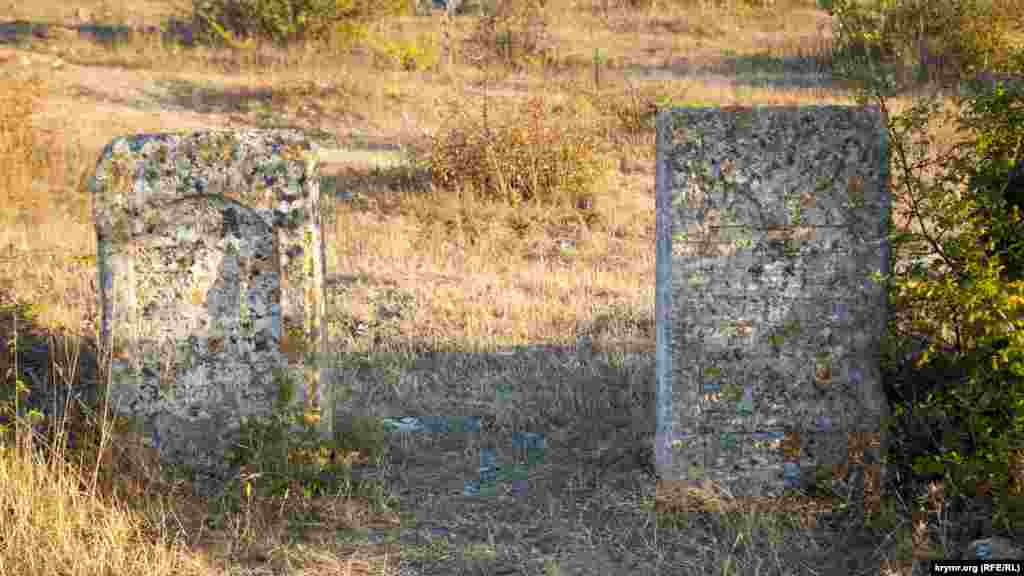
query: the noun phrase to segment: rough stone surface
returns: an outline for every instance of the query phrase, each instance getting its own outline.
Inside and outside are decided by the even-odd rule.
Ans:
[[[334,403],[328,380],[322,376],[325,347],[323,282],[325,265],[319,194],[318,151],[300,132],[282,130],[252,130],[140,135],[117,138],[102,151],[93,182],[101,308],[101,347],[112,352],[110,399],[119,412],[131,416],[145,439],[158,447],[162,460],[194,466],[200,480],[223,480],[228,471],[222,456],[245,416],[269,413],[282,391],[291,391],[292,401],[319,415],[321,434],[331,436]]]
[[[878,109],[828,106],[795,108],[674,109],[661,112],[658,119],[657,162],[657,275],[656,302],[658,417],[656,460],[659,473],[665,480],[712,481],[736,496],[773,496],[802,485],[800,474],[831,472],[836,479],[869,480],[876,491],[883,472],[880,467],[880,420],[886,408],[881,381],[880,348],[886,324],[886,285],[872,280],[872,273],[889,274],[887,227],[889,210],[886,125]]]

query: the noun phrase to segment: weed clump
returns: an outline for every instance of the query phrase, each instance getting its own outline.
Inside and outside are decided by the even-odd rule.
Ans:
[[[193,0],[193,21],[200,39],[213,45],[246,46],[254,40],[268,40],[282,46],[307,40],[318,41],[328,38],[335,42],[365,38],[368,24],[388,16],[404,15],[410,11],[410,4],[405,0],[378,0],[374,2],[365,2],[358,0]]]
[[[469,190],[482,199],[506,202],[513,206],[523,203],[534,203],[559,207],[572,207],[585,211],[593,210],[595,198],[594,190],[606,169],[598,138],[584,131],[559,127],[549,120],[550,110],[540,97],[533,97],[507,119],[494,126],[487,125],[486,116],[481,120],[472,117],[454,103],[449,103],[449,119],[459,120],[455,126],[432,137],[429,155],[429,164],[433,183],[441,188]]]
[[[383,454],[385,440],[383,425],[379,420],[368,418],[354,418],[346,433],[329,441],[322,439],[315,422],[318,417],[310,414],[301,406],[293,405],[290,396],[295,393],[283,387],[274,412],[266,416],[246,418],[241,428],[239,441],[229,450],[228,461],[234,470],[241,471],[231,484],[240,483],[246,495],[271,496],[279,497],[296,491],[308,498],[346,492],[352,488],[351,466],[354,461],[378,460]],[[230,495],[238,492],[227,490],[223,494]]]
[[[434,67],[440,58],[437,43],[425,35],[421,34],[414,41],[394,40],[382,39],[376,49],[388,68],[396,68],[406,71],[415,71],[428,69]]]

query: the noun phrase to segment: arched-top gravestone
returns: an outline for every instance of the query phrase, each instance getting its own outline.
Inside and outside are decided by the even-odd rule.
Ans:
[[[880,459],[885,446],[882,423],[887,408],[881,386],[880,344],[886,329],[887,290],[880,278],[891,272],[887,239],[889,211],[887,126],[878,108],[817,106],[801,107],[664,110],[659,114],[657,132],[657,238],[656,307],[658,400],[656,458],[662,478],[670,480],[711,480],[739,496],[774,496],[823,471],[844,477],[861,463],[874,489],[884,475]]]
[[[328,439],[332,434],[334,402],[329,380],[324,377],[325,328],[323,286],[325,271],[317,150],[299,131],[248,130],[140,135],[118,138],[104,148],[93,182],[101,308],[101,341],[112,354],[109,400],[119,413],[131,416],[144,437],[158,447],[162,460],[190,465],[206,479],[224,480],[223,456],[245,416],[270,413],[283,391],[294,403],[304,403],[307,414],[319,415],[320,432]]]

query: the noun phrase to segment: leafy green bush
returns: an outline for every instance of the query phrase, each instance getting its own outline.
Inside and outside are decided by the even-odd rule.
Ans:
[[[894,429],[905,431],[924,423],[937,428],[941,437],[928,446],[913,446],[915,438],[896,438],[888,457],[902,467],[901,453],[915,453],[906,474],[941,475],[961,501],[980,495],[992,496],[996,524],[1007,528],[1024,519],[1024,494],[1015,480],[1024,470],[1012,467],[1010,456],[1024,449],[1024,309],[1024,281],[1009,281],[1002,272],[1004,262],[990,255],[996,240],[1006,238],[1016,221],[989,192],[994,183],[1006,181],[1007,157],[1021,159],[1023,130],[1017,116],[1024,93],[991,88],[957,100],[962,111],[953,118],[965,134],[963,142],[939,160],[931,157],[930,127],[942,106],[938,95],[922,99],[901,115],[888,117],[895,190],[913,231],[891,236],[894,253],[906,247],[926,247],[937,259],[930,269],[911,267],[894,275],[889,288],[895,317],[890,324],[891,341],[902,341],[911,333],[924,335],[932,342],[906,380],[888,383],[900,399],[893,402]],[[860,104],[873,100],[885,111],[887,98],[895,92],[892,78],[878,78],[878,55],[854,62],[843,72],[865,83]],[[862,31],[839,40],[848,45],[870,40],[882,52],[900,44],[866,34]],[[913,387],[928,383],[921,378],[929,372],[955,376],[917,395]],[[949,333],[955,340],[939,358],[932,357]],[[962,77],[969,68],[968,60],[958,60],[956,73]],[[842,21],[839,30],[857,30],[857,26]],[[928,168],[940,173],[932,179],[921,175]],[[837,8],[841,21],[851,16],[851,12]],[[861,15],[853,15],[852,22],[859,24]]]
[[[983,208],[972,212],[978,233],[972,233],[949,246],[951,256],[964,262],[958,282],[947,281],[934,295],[953,297],[959,313],[957,328],[964,338],[968,352],[960,360],[969,377],[958,385],[937,391],[917,407],[924,413],[949,416],[958,433],[947,431],[946,454],[920,458],[915,464],[915,471],[944,473],[963,489],[969,486],[989,486],[996,504],[995,519],[1006,527],[1024,521],[1024,493],[1011,494],[1014,473],[1011,469],[1009,456],[1024,447],[1024,336],[1020,331],[1023,326],[1024,282],[1020,281],[1020,252],[1024,239],[1018,238],[1020,212],[1006,210],[1005,199],[990,190],[995,183],[1003,190],[1007,181],[1007,154],[1024,161],[1019,143],[1024,137],[1024,126],[1019,120],[1024,91],[1008,92],[1000,86],[994,90],[968,98],[961,120],[972,128],[977,137],[953,165],[967,175],[973,202]],[[992,253],[997,241],[1007,247],[1008,260]],[[1011,263],[1016,273],[1007,276],[1005,264]],[[1007,149],[1008,139],[1016,141],[1016,149]]]
[[[245,494],[255,497],[283,496],[290,491],[298,491],[307,498],[333,494],[351,489],[351,464],[354,458],[376,460],[384,451],[383,423],[376,419],[358,418],[354,420],[352,429],[329,442],[322,439],[315,424],[302,407],[292,404],[293,386],[285,385],[280,388],[275,410],[270,416],[252,417],[245,420],[239,433],[240,439],[228,452],[227,461],[232,468],[244,472],[234,481],[243,486]],[[223,491],[219,503],[221,507],[237,509],[241,503],[235,499],[240,491],[228,489]]]
[[[1000,276],[1010,281],[1024,279],[1024,237],[1020,213],[1015,212],[1024,202],[1021,188],[1024,183],[1024,150],[1021,145],[1024,134],[1024,110],[1014,104],[1024,98],[1024,85],[1018,83],[1009,88],[1001,84],[991,91],[982,93],[975,101],[974,108],[964,117],[964,125],[983,133],[974,151],[973,169],[969,171],[970,188],[975,191],[979,205],[979,215],[991,220],[990,232],[981,237],[982,242],[989,245],[988,254],[999,258],[1005,267]],[[994,215],[1006,215],[1002,218],[993,218]]]

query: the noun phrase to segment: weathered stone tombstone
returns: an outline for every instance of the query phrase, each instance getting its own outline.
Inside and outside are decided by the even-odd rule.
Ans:
[[[823,470],[843,475],[865,453],[865,476],[877,492],[884,473],[879,457],[886,444],[881,425],[887,409],[881,385],[880,343],[886,327],[887,293],[877,274],[888,275],[888,140],[883,116],[874,108],[822,106],[811,107],[662,110],[657,125],[657,224],[656,305],[657,425],[655,459],[661,479],[720,485],[737,497],[774,497]]]
[[[331,383],[325,376],[324,243],[321,220],[317,147],[295,130],[249,130],[139,135],[114,139],[102,152],[93,181],[101,312],[101,344],[112,353],[109,397],[113,408],[131,418],[143,438],[158,448],[162,461],[192,465],[201,479],[217,481],[228,471],[222,457],[245,416],[269,413],[280,397],[305,406],[306,414],[319,415],[319,432],[328,439],[333,433],[334,405]]]

